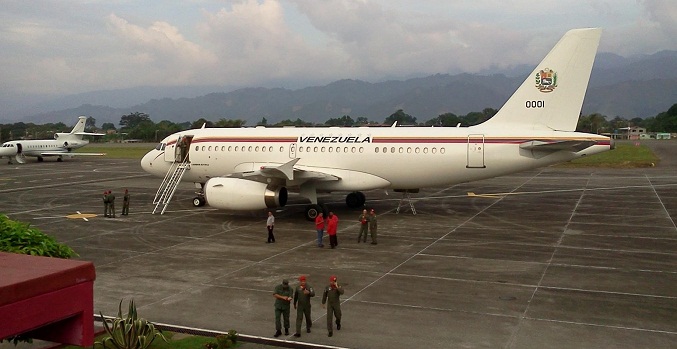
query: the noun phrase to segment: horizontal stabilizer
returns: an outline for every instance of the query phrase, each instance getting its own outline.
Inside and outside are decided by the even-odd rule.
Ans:
[[[98,133],[80,132],[75,132],[77,133],[72,133],[73,135],[84,136],[104,136],[107,134],[102,133]]]
[[[591,146],[597,143],[596,141],[590,140],[574,140],[552,141],[547,141],[533,140],[520,144],[520,148],[523,149],[535,151],[547,151],[551,152],[560,151],[567,151],[578,152]]]

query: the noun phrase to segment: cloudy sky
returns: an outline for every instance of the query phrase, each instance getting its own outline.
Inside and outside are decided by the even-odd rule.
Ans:
[[[566,30],[579,27],[600,27],[604,29],[600,50],[625,56],[677,49],[677,0],[290,0],[19,0],[0,0],[0,94],[66,94],[141,86],[209,85],[285,87],[295,84],[315,85],[346,78],[375,82],[388,78],[402,78],[440,73],[476,72],[498,66],[507,67],[525,63],[536,65]]]

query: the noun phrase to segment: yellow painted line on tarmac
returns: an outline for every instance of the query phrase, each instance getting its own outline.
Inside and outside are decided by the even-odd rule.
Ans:
[[[77,213],[75,214],[67,215],[66,218],[73,219],[82,219],[85,221],[89,221],[88,218],[93,218],[98,216],[97,214],[87,213],[81,213],[80,211],[76,211]]]

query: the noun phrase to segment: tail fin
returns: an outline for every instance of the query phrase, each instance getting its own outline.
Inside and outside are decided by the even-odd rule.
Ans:
[[[549,129],[565,131],[575,131],[601,35],[601,29],[597,28],[573,29],[567,32],[497,113],[482,125],[494,127],[517,126],[538,129]]]
[[[87,117],[85,116],[80,116],[78,121],[70,133],[71,134],[76,134],[83,133],[85,129],[85,126]]]

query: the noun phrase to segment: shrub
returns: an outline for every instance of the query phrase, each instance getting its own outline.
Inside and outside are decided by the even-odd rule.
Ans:
[[[104,348],[123,349],[147,349],[158,336],[167,343],[167,338],[150,322],[144,319],[138,317],[134,301],[130,300],[127,316],[123,319],[121,310],[122,304],[122,299],[119,305],[119,310],[117,318],[110,320],[104,319],[104,327],[108,336],[101,341],[96,343]]]
[[[0,251],[22,254],[37,256],[43,256],[63,258],[70,258],[78,255],[68,246],[57,242],[54,238],[43,233],[38,229],[30,227],[30,224],[12,220],[4,215],[0,215]]]

